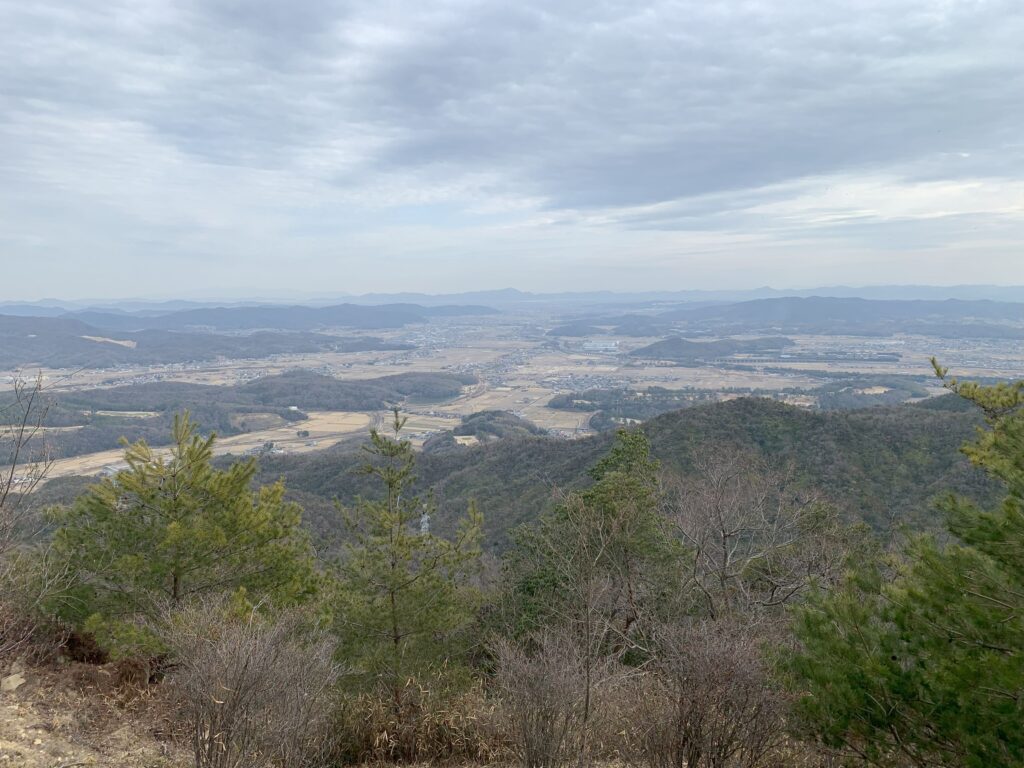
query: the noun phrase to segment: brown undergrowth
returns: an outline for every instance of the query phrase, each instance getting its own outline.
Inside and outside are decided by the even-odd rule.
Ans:
[[[75,768],[89,766],[116,768],[183,768],[190,764],[189,755],[171,740],[169,715],[151,687],[139,685],[136,670],[129,666],[114,664],[95,665],[78,662],[51,663],[46,665],[29,665],[16,661],[3,664],[0,671],[0,768]]]

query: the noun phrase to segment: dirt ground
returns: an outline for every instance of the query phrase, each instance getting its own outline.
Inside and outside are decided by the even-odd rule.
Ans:
[[[0,768],[82,768],[89,766],[108,768],[184,768],[191,765],[191,756],[178,744],[171,742],[162,730],[162,719],[156,712],[155,702],[144,694],[114,693],[114,671],[109,668],[70,664],[57,668],[29,667],[17,663],[3,666],[0,678]]]

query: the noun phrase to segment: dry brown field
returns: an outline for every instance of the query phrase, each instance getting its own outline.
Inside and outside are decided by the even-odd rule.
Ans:
[[[372,414],[357,412],[310,412],[307,421],[289,423],[284,426],[222,438],[215,445],[214,451],[215,455],[240,454],[259,448],[268,442],[273,442],[275,448],[288,453],[302,453],[329,447],[354,434],[368,430],[374,418]],[[123,450],[116,449],[56,460],[47,475],[51,479],[64,476],[81,475],[87,476],[99,474],[107,467],[120,466],[123,461]],[[168,449],[157,449],[157,455],[168,455]],[[296,434],[301,430],[310,432],[308,436],[300,437]]]

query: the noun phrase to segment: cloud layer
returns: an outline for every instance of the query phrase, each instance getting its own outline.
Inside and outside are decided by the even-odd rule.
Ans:
[[[94,3],[0,0],[0,24],[9,34],[0,55],[0,243],[6,274],[0,297],[149,294],[231,295],[400,289],[453,290],[510,284],[529,289],[739,287],[843,282],[1024,282],[1024,137],[1023,7],[1015,0],[821,0],[470,2],[464,0],[282,3],[269,0],[116,0]]]

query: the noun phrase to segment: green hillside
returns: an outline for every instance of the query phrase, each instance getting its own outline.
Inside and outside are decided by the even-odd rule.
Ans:
[[[957,397],[940,397],[921,404],[831,412],[809,411],[761,398],[748,398],[697,406],[657,416],[644,424],[654,454],[668,471],[687,473],[698,455],[736,448],[753,451],[781,464],[792,462],[801,483],[826,495],[851,520],[864,520],[880,531],[894,524],[930,529],[940,526],[933,500],[950,489],[981,499],[993,493],[993,485],[967,463],[959,448],[982,422],[975,410],[965,410]],[[477,446],[451,446],[419,454],[416,489],[434,488],[439,507],[433,524],[446,533],[474,498],[484,512],[487,547],[501,551],[507,546],[510,529],[536,518],[561,492],[588,484],[586,470],[604,455],[615,437],[611,431],[572,442],[544,436],[524,436],[516,431]],[[307,523],[326,544],[337,538],[341,527],[334,500],[350,505],[360,496],[374,496],[374,484],[355,470],[366,460],[355,438],[332,449],[300,455],[261,457],[259,480],[265,483],[284,477],[290,494],[305,507]],[[285,388],[294,393],[289,377],[273,378],[257,387],[248,384],[243,391]],[[54,481],[50,493],[59,499],[63,481]],[[385,380],[350,383],[374,389]],[[98,433],[111,439],[118,428],[111,426]],[[284,400],[266,395],[261,407]],[[150,425],[154,436],[163,427]],[[483,421],[494,423],[493,414]]]
[[[763,399],[746,398],[663,414],[644,424],[655,454],[667,469],[687,472],[695,456],[729,446],[753,450],[779,462],[793,462],[801,482],[824,492],[851,519],[862,519],[881,530],[894,522],[930,528],[938,524],[931,502],[936,495],[953,488],[972,496],[987,496],[993,489],[958,451],[980,422],[977,414],[934,404],[837,412],[811,412]],[[586,470],[606,452],[614,437],[609,433],[573,442],[543,437],[504,439],[484,445],[421,455],[417,466],[418,488],[434,487],[440,507],[435,524],[443,531],[465,510],[470,499],[477,499],[484,513],[488,547],[504,549],[510,528],[535,518],[562,490],[586,484]],[[284,477],[290,489],[350,504],[360,495],[372,494],[372,486],[354,471],[364,458],[350,447],[315,454],[263,458],[261,481]],[[333,523],[314,514],[314,527],[328,531]]]

